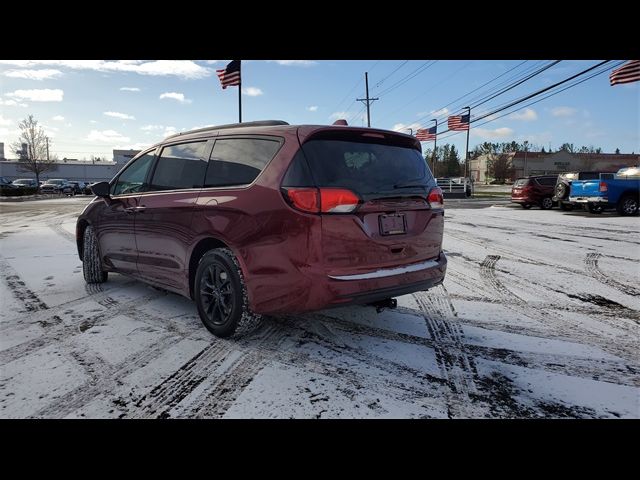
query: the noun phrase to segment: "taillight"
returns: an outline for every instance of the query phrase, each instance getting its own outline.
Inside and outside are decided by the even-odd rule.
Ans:
[[[601,181],[599,184],[599,191],[602,192],[606,192],[608,191],[608,187],[607,183]]]
[[[348,189],[332,188],[283,188],[283,192],[293,207],[299,210],[311,213],[348,213],[354,211],[357,207],[360,201],[358,196]]]
[[[427,200],[432,208],[443,208],[444,204],[443,194],[440,187],[435,187],[431,189],[428,195]]]
[[[319,213],[319,193],[317,188],[287,188],[283,190],[288,200],[289,200],[293,207],[306,212],[315,213]]]
[[[346,189],[330,188],[320,188],[321,208],[321,212],[326,213],[347,213],[353,211],[358,206],[359,200],[358,196],[351,191]]]

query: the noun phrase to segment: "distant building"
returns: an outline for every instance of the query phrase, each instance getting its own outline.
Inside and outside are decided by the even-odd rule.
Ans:
[[[517,151],[509,154],[511,164],[514,170],[511,180],[524,176],[550,174],[558,174],[563,172],[576,171],[616,171],[621,168],[640,164],[640,154],[606,154],[584,153],[573,153],[562,151],[550,153]],[[488,170],[489,155],[481,155],[476,158],[469,160],[470,176],[476,182],[483,182],[493,180]]]
[[[122,168],[129,160],[139,153],[139,150],[113,150],[113,161],[82,161],[75,159],[70,159],[66,158],[57,162],[57,168],[41,175],[40,179],[44,180],[56,178],[64,178],[70,180],[91,182],[111,180]],[[35,178],[34,174],[26,172],[19,168],[21,163],[18,159],[0,161],[0,176],[13,180],[20,178]]]

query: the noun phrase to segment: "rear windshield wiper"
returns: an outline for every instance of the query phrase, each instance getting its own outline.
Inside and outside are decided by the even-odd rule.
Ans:
[[[423,188],[427,190],[428,186],[423,184],[418,184],[410,182],[406,182],[404,183],[400,183],[393,185],[394,190],[395,189],[408,188]]]

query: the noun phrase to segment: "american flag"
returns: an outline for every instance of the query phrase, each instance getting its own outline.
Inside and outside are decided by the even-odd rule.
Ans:
[[[629,62],[617,69],[613,71],[610,75],[610,82],[611,86],[618,84],[622,84],[634,82],[640,80],[640,60],[630,60]]]
[[[435,139],[437,134],[436,131],[437,127],[435,126],[427,129],[418,129],[416,132],[416,138],[420,141],[426,141],[433,140]]]
[[[240,73],[241,61],[239,60],[232,60],[227,66],[224,70],[215,70],[220,80],[223,89],[226,89],[227,86],[236,86],[240,85],[241,79]]]
[[[470,114],[460,115],[452,116],[448,117],[448,129],[454,131],[464,131],[469,130],[469,126]]]

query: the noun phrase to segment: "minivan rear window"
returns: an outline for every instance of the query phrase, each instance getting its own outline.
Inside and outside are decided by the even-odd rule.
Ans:
[[[525,186],[529,184],[529,179],[527,178],[523,178],[521,179],[517,179],[514,184],[514,186],[519,187]]]
[[[425,160],[419,151],[415,149],[382,143],[360,142],[339,140],[323,139],[321,140],[311,140],[303,144],[302,149],[308,161],[312,175],[317,187],[334,187],[347,188],[365,198],[381,194],[389,196],[413,193],[423,194],[428,187],[436,184]]]

